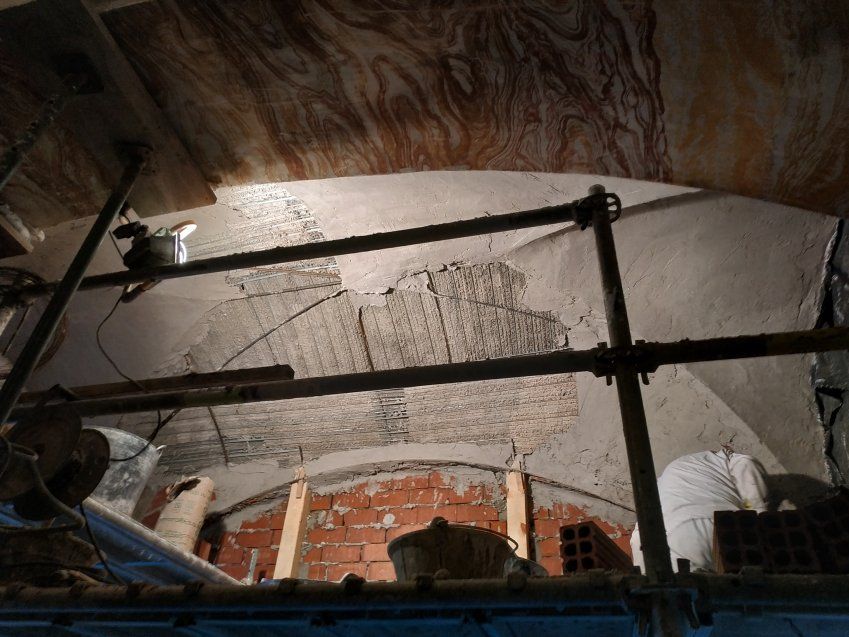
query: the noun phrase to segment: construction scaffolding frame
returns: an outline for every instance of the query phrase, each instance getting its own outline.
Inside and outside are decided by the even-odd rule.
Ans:
[[[218,257],[181,264],[81,277],[143,166],[145,153],[136,153],[125,171],[124,179],[103,209],[61,283],[22,289],[24,295],[52,294],[52,299],[0,392],[0,422],[32,415],[35,410],[73,410],[84,416],[265,401],[403,387],[572,372],[589,372],[616,382],[635,505],[646,566],[646,585],[642,590],[649,601],[646,607],[654,634],[674,635],[684,633],[690,617],[683,609],[693,602],[689,590],[681,585],[671,563],[657,487],[656,475],[640,386],[660,365],[841,350],[849,350],[849,327],[666,343],[633,342],[611,225],[621,214],[621,199],[596,185],[586,197],[571,203],[531,211],[492,216],[364,236]],[[60,402],[45,402],[45,396],[30,395],[18,400],[40,353],[76,291],[203,274],[438,241],[571,221],[594,232],[610,343],[582,351],[569,350],[507,358],[294,380],[287,366],[238,370],[204,378],[200,375],[142,381],[142,389],[128,382],[68,389]]]

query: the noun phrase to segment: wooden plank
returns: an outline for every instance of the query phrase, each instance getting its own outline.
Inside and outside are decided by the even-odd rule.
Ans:
[[[529,559],[529,526],[526,481],[524,474],[516,469],[508,472],[506,477],[507,493],[506,513],[507,517],[507,535],[516,542],[518,546],[515,553],[522,558]]]
[[[46,88],[56,80],[53,68],[70,52],[84,53],[93,65],[104,87],[104,91],[78,97],[70,101],[62,115],[62,121],[94,157],[109,180],[116,183],[124,164],[120,148],[121,143],[145,144],[154,150],[150,167],[138,181],[130,198],[133,207],[142,217],[214,204],[215,197],[206,180],[163,114],[118,46],[89,0],[40,0],[0,14],[0,29],[26,57],[26,61],[37,81]],[[103,202],[92,202],[92,214]]]
[[[33,246],[29,238],[25,236],[16,228],[2,215],[0,215],[0,258],[23,255],[32,252]]]
[[[299,472],[300,479],[292,485],[288,502],[286,515],[279,543],[279,549],[274,571],[273,579],[298,578],[301,558],[301,549],[306,530],[307,521],[310,510],[310,490],[301,468]]]

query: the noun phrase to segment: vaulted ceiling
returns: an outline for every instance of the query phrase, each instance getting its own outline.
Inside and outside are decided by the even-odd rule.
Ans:
[[[132,2],[39,0],[0,12],[3,113],[0,117],[0,139],[9,140],[25,126],[50,84],[32,60],[48,66],[52,50],[86,49],[108,86],[103,94],[78,97],[4,195],[13,210],[36,226],[93,213],[99,208],[119,170],[112,151],[103,151],[102,129],[133,142],[155,137],[156,165],[135,193],[136,206],[143,215],[207,204],[212,193],[196,176],[215,186],[442,169],[518,170],[601,174],[712,188],[843,216],[849,208],[845,185],[849,175],[846,145],[832,142],[849,134],[849,5],[811,0],[683,3],[671,0],[398,3],[391,1],[156,0]],[[115,121],[135,117],[145,125],[119,127]]]

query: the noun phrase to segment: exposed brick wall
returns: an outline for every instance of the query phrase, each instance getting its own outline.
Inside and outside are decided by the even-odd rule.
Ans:
[[[334,581],[351,572],[371,580],[395,580],[395,574],[387,553],[387,544],[400,535],[423,528],[435,517],[440,516],[449,521],[479,526],[506,533],[503,490],[493,477],[492,483],[458,487],[457,480],[438,471],[425,475],[416,475],[376,483],[363,482],[344,492],[313,497],[307,535],[303,550],[303,576],[310,579]]]
[[[272,577],[277,557],[279,542],[284,524],[287,502],[283,501],[272,509],[263,513],[255,518],[243,521],[237,529],[223,533],[218,550],[212,553],[212,562],[228,574],[237,579],[242,580],[248,575],[254,550],[257,550],[257,560],[253,575],[252,582],[256,583],[262,579]]]
[[[631,530],[626,527],[612,524],[598,517],[587,515],[585,511],[576,506],[562,503],[555,503],[550,507],[535,507],[533,511],[533,536],[536,560],[547,569],[550,575],[563,575],[562,561],[560,554],[560,542],[559,531],[562,526],[587,521],[594,521],[630,558],[631,554],[630,541]]]
[[[300,576],[307,579],[337,581],[346,573],[351,572],[371,580],[395,580],[395,574],[387,553],[387,544],[396,537],[425,527],[434,517],[441,516],[452,522],[484,527],[506,534],[505,487],[494,477],[471,484],[466,477],[462,484],[452,475],[437,470],[426,474],[413,475],[377,482],[366,480],[336,493],[312,495],[306,535],[302,548],[302,562]],[[211,561],[236,579],[244,579],[248,574],[253,549],[259,550],[253,581],[273,575],[287,502],[283,501],[264,513],[242,522],[238,528],[224,533],[217,550],[213,547],[209,555]],[[559,532],[561,526],[592,520],[630,557],[630,530],[588,514],[579,507],[566,503],[555,503],[550,506],[532,507],[532,558],[542,564],[551,575],[562,575]],[[154,495],[143,522],[152,528],[165,501],[164,490]],[[210,548],[201,543],[198,551],[201,555]]]

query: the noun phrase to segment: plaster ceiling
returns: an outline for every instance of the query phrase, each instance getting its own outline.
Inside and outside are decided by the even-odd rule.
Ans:
[[[606,338],[592,237],[565,225],[346,256],[329,261],[164,282],[118,312],[104,332],[106,345],[125,371],[134,377],[288,362],[303,376],[472,359],[570,346],[582,349]],[[635,337],[663,340],[809,328],[816,317],[824,257],[835,226],[835,219],[761,201],[643,182],[578,175],[459,171],[295,182],[218,191],[221,203],[188,215],[169,215],[153,221],[166,226],[189,215],[203,220],[191,239],[190,254],[205,256],[284,243],[333,238],[534,207],[578,198],[597,180],[621,195],[628,211],[614,226]],[[300,446],[307,459],[352,454],[373,459],[457,456],[508,459],[513,441],[534,471],[621,503],[628,501],[630,489],[615,396],[602,380],[580,375],[425,388],[215,409],[234,468],[213,470],[219,483],[245,482],[247,474],[278,476],[279,468],[297,464]],[[824,478],[823,430],[815,415],[807,356],[661,368],[644,391],[658,469],[678,455],[733,440],[738,449],[756,454],[770,470]],[[93,329],[114,301],[115,290],[82,292],[72,305],[69,339],[35,381],[42,386],[104,382],[116,377],[93,346]],[[179,472],[222,463],[221,448],[208,412],[183,412],[161,435],[168,447],[162,468]],[[50,278],[60,273],[86,224],[68,224],[49,233],[50,251],[11,261]],[[113,246],[105,244],[92,272],[118,268]],[[145,434],[153,427],[150,416],[126,417],[120,425]]]

